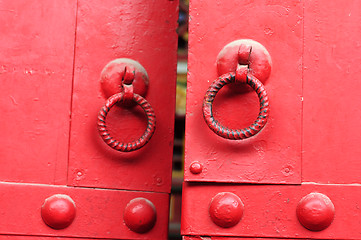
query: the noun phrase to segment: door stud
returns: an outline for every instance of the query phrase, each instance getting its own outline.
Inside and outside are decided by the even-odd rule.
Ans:
[[[43,204],[41,208],[41,215],[44,222],[50,227],[56,229],[63,229],[68,227],[73,221],[76,215],[76,207],[74,202],[69,196],[62,194],[56,194],[46,199]]]
[[[301,199],[297,207],[297,216],[300,223],[306,228],[312,231],[321,231],[327,228],[332,222],[334,218],[335,213],[335,209],[333,204],[331,200],[325,195],[320,193],[310,193]]]
[[[238,224],[241,219],[243,215],[244,209],[244,204],[238,196],[233,193],[229,192],[223,192],[217,194],[211,201],[209,209],[209,213],[212,220],[215,224],[221,227],[225,228],[229,228],[234,226]]]

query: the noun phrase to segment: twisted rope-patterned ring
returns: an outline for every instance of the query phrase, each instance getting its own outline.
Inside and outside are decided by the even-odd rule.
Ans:
[[[251,86],[256,92],[258,96],[260,104],[260,111],[258,116],[251,126],[241,129],[231,129],[221,125],[218,121],[214,119],[213,112],[213,102],[218,91],[224,86],[230,83],[236,82],[236,72],[230,72],[232,73],[227,73],[221,76],[211,84],[206,93],[203,103],[203,115],[206,122],[209,128],[218,135],[224,138],[234,140],[245,139],[255,135],[264,127],[267,122],[268,117],[269,113],[269,102],[266,90],[261,82],[251,74],[247,74],[247,76],[244,82]]]
[[[155,130],[156,119],[154,111],[150,104],[142,97],[138,94],[134,94],[133,101],[137,103],[144,111],[147,117],[147,127],[144,133],[140,138],[135,141],[128,143],[124,143],[120,142],[112,137],[109,133],[106,126],[106,117],[111,108],[117,103],[122,103],[124,100],[124,93],[122,92],[114,95],[109,98],[99,112],[98,117],[97,126],[98,124],[98,130],[100,135],[106,144],[116,150],[124,152],[130,152],[139,149],[145,145],[151,138]]]

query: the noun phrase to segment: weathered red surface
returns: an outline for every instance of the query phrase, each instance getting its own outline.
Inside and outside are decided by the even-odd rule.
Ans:
[[[68,184],[75,186],[99,187],[119,189],[132,189],[162,192],[169,192],[171,184],[171,168],[175,97],[176,49],[176,34],[178,1],[165,1],[161,3],[155,0],[147,1],[124,1],[120,3],[112,1],[94,0],[79,0],[75,57],[75,65],[69,164],[68,179]],[[107,98],[103,93],[100,81],[100,75],[106,64],[112,60],[125,57],[138,61],[145,68],[149,77],[149,87],[145,98],[152,106],[157,118],[156,130],[151,140],[141,149],[128,153],[118,152],[106,145],[99,136],[96,124],[97,115]],[[126,108],[114,107],[107,116],[107,126],[112,136],[120,142],[131,142],[139,138],[145,131],[147,124],[147,119],[143,110],[138,107],[130,109]]]
[[[190,1],[189,61],[189,69],[187,91],[187,103],[185,155],[185,181],[230,182],[257,183],[301,183],[301,135],[302,55],[303,37],[302,28],[303,4],[299,1],[276,1],[271,3],[266,1],[218,1]],[[262,44],[268,51],[272,59],[272,70],[270,76],[264,84],[268,94],[271,109],[268,123],[260,133],[246,140],[234,141],[221,138],[209,129],[202,116],[202,107],[203,97],[211,83],[218,77],[217,62],[217,57],[222,48],[229,43],[239,39],[252,39]],[[223,125],[233,129],[243,128],[251,125],[257,117],[259,110],[259,101],[255,92],[244,86],[233,84],[222,88],[215,99],[213,109],[214,117]],[[192,174],[189,170],[190,164],[194,161],[198,161],[204,166],[201,174]]]
[[[93,239],[166,239],[167,235],[173,139],[176,69],[177,21],[178,1],[134,0],[130,1],[98,0],[44,0],[24,1],[0,0],[1,35],[0,40],[0,77],[2,93],[0,100],[1,111],[0,130],[2,134],[0,141],[0,239],[35,239],[27,236],[33,235],[36,239],[52,239],[45,236]],[[157,116],[157,130],[149,143],[139,150],[131,153],[117,152],[102,141],[97,128],[97,114],[115,87],[118,92],[125,89],[119,88],[117,81],[122,79],[121,72],[118,79],[110,73],[111,83],[104,87],[105,77],[101,75],[103,69],[110,61],[121,58],[134,59],[143,65],[149,75],[149,89],[138,80],[146,75],[145,71],[135,72],[135,80],[131,82],[132,68],[127,69],[123,79],[127,85],[133,84],[135,92],[144,95]],[[141,136],[146,129],[147,119],[142,108],[135,106],[114,106],[107,116],[107,128],[112,136],[123,142],[132,142]],[[124,222],[124,209],[130,201],[137,198],[145,198],[154,204],[157,218],[151,217],[146,231],[130,230]],[[59,193],[67,195],[74,201],[75,206],[61,198],[44,200]],[[131,90],[123,92],[124,98],[130,100]],[[137,218],[143,221],[142,214]]]
[[[361,183],[360,174],[361,170],[360,157],[361,153],[360,142],[361,125],[356,122],[361,118],[361,108],[360,93],[361,85],[360,77],[361,46],[359,33],[361,29],[361,5],[359,1],[317,1],[306,1],[305,7],[304,74],[304,101],[303,120],[304,124],[303,139],[303,170],[302,177],[304,182],[338,183]]]
[[[157,193],[133,191],[126,191],[85,188],[76,188],[60,186],[22,184],[0,183],[0,205],[2,206],[0,210],[0,235],[22,235],[45,236],[72,237],[112,239],[167,239],[168,225],[169,199],[169,195],[165,193]],[[76,206],[76,215],[74,220],[67,228],[60,230],[56,230],[46,225],[43,220],[41,214],[41,209],[45,200],[55,194],[64,194],[69,196],[74,202]],[[145,233],[138,233],[134,232],[128,228],[124,221],[124,216],[126,207],[130,201],[138,198],[144,198],[152,202],[156,210],[157,217],[153,228]]]
[[[0,1],[0,20],[1,24],[0,51],[0,78],[1,86],[0,107],[1,112],[0,125],[0,131],[2,135],[0,139],[0,181],[7,181],[40,183],[49,184],[66,184],[69,131],[69,124],[73,67],[76,11],[76,0],[57,0],[53,1],[41,0],[28,1],[24,0],[16,1],[7,1]]]
[[[201,239],[206,240],[231,240],[247,238],[292,239],[361,239],[361,216],[360,205],[361,193],[360,134],[361,128],[355,119],[361,118],[359,95],[361,87],[358,77],[360,71],[361,45],[359,39],[361,3],[357,1],[325,1],[321,0],[287,1],[213,1],[191,1],[190,15],[189,80],[187,114],[185,178],[183,201],[182,230],[185,240]],[[231,141],[220,138],[208,130],[201,120],[201,95],[217,75],[215,58],[222,47],[235,39],[253,39],[263,44],[269,52],[272,59],[272,70],[269,78],[264,84],[268,94],[271,108],[270,120],[260,133],[244,141]],[[217,95],[215,106],[216,119],[225,126],[235,128],[246,127],[254,116],[255,99],[250,100],[248,89],[242,89],[234,85]],[[238,196],[244,204],[243,218],[234,226],[227,228],[219,226],[209,214],[214,196],[227,191]],[[245,65],[246,53],[250,49],[243,45],[243,54],[235,54],[231,60],[238,59],[239,66],[230,65],[229,70]],[[225,220],[232,220],[233,209],[229,207],[229,214],[223,214]],[[195,161],[198,167],[195,172],[192,166]]]
[[[349,185],[324,185],[314,184],[292,185],[255,185],[213,184],[185,183],[183,189],[182,220],[182,235],[207,236],[231,236],[254,237],[289,238],[344,239],[361,239],[361,234],[359,230],[361,225],[361,187]],[[321,193],[327,196],[333,203],[335,210],[335,215],[333,221],[327,229],[318,232],[311,231],[302,226],[297,217],[296,210],[301,199],[307,195],[316,192]],[[219,227],[212,220],[209,214],[209,210],[211,202],[215,195],[221,192],[230,192],[235,194],[240,198],[244,205],[244,211],[242,219],[234,227],[228,228]]]

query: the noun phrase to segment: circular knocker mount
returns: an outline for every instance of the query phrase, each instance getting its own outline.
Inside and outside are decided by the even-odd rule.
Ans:
[[[137,62],[131,59],[121,58],[122,59],[117,59],[110,62],[105,66],[101,74],[101,86],[104,93],[108,98],[98,114],[98,119],[97,123],[98,127],[98,132],[105,143],[112,148],[118,151],[125,152],[129,152],[137,150],[143,147],[151,138],[155,130],[156,120],[154,111],[150,104],[143,96],[146,94],[148,86],[148,76],[144,68]],[[106,125],[106,118],[111,108],[116,104],[120,104],[125,107],[131,107],[138,104],[144,111],[147,117],[147,126],[145,131],[141,137],[134,141],[128,143],[120,142],[110,135]]]
[[[262,83],[269,77],[271,69],[271,59],[267,50],[260,44],[252,40],[237,40],[227,45],[222,49],[217,58],[217,66],[220,77],[213,82],[209,87],[204,98],[203,105],[203,115],[206,123],[211,130],[218,135],[226,139],[237,140],[245,139],[253,136],[260,132],[266,124],[269,116],[269,101],[267,93]],[[213,116],[213,103],[216,96],[220,89],[226,85],[235,82],[247,83],[257,94],[259,99],[260,107],[259,113],[257,119],[248,127],[240,129],[231,129],[219,123]]]

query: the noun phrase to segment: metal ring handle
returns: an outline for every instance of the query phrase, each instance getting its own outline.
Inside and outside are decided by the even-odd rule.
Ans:
[[[124,143],[120,142],[112,137],[109,133],[106,126],[106,118],[108,113],[113,106],[117,103],[122,103],[124,100],[124,93],[123,92],[112,95],[106,102],[99,112],[98,117],[97,126],[98,124],[98,130],[100,135],[106,144],[116,150],[124,152],[130,152],[142,148],[151,138],[155,130],[156,119],[154,111],[150,104],[144,98],[137,94],[134,95],[132,100],[140,106],[144,111],[147,117],[147,127],[143,135],[138,139],[132,142],[128,143]]]
[[[224,86],[230,83],[237,81],[236,76],[236,72],[230,72],[232,73],[227,73],[221,76],[211,84],[206,93],[203,103],[203,115],[206,122],[209,128],[218,135],[222,137],[227,139],[236,140],[245,139],[253,136],[260,132],[267,122],[269,113],[269,102],[268,98],[267,93],[263,85],[257,78],[252,75],[248,73],[245,78],[244,82],[251,86],[256,92],[258,96],[260,104],[260,111],[257,118],[251,126],[241,129],[231,129],[221,125],[218,121],[214,119],[213,112],[213,102],[218,91]]]

